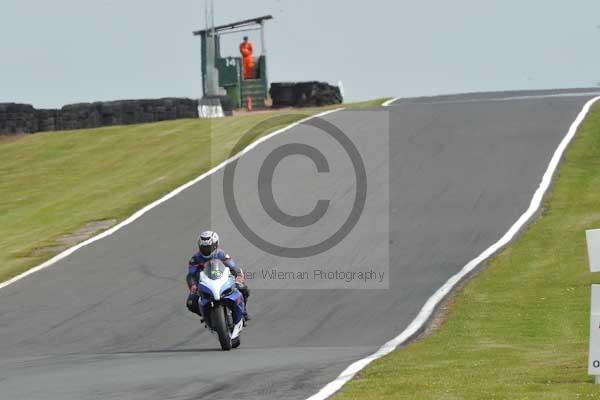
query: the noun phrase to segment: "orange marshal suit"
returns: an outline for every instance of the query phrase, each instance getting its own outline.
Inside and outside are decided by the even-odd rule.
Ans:
[[[248,41],[249,42],[242,42],[240,45],[240,52],[242,56],[243,66],[243,75],[244,79],[252,79],[253,77],[254,60],[253,59],[253,48],[252,44]]]

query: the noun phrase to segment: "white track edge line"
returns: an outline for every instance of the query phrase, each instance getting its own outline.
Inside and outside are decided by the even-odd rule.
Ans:
[[[383,107],[387,107],[391,105],[395,102],[401,99],[398,97],[385,101],[382,105]]]
[[[478,256],[467,263],[458,273],[453,276],[429,298],[415,318],[406,329],[397,336],[380,347],[376,352],[351,364],[334,380],[326,385],[317,393],[306,399],[309,400],[323,400],[328,398],[339,390],[360,371],[373,361],[387,355],[413,336],[423,327],[433,313],[436,307],[458,282],[472,271],[480,264],[512,240],[520,230],[538,210],[545,194],[550,185],[562,156],[593,104],[600,99],[600,96],[587,101],[556,150],[551,160],[539,186],[535,192],[528,208],[501,238],[485,250]]]
[[[43,263],[24,272],[4,282],[0,283],[0,290],[20,280],[41,270],[45,269],[72,254],[78,250],[88,245],[111,235],[119,230],[135,221],[151,210],[182,192],[223,168],[230,163],[238,159],[242,156],[262,143],[279,134],[283,133],[292,129],[311,119],[318,118],[340,111],[345,110],[345,108],[341,107],[304,118],[289,125],[273,132],[251,143],[238,153],[194,179],[178,187],[159,199],[147,205],[113,227],[64,251]]]
[[[495,102],[532,99],[571,97],[580,97],[598,95],[598,91],[590,91],[588,92],[576,92],[554,93],[536,95],[530,94],[532,95],[513,96],[493,98],[478,98],[458,100],[436,100],[427,102],[423,101],[415,104],[423,104],[427,105],[438,104],[462,104],[478,102]],[[393,98],[381,104],[382,107],[389,107],[399,100],[408,99],[415,99],[420,98],[425,99],[429,98],[455,96],[452,94],[439,94],[441,95],[436,95],[420,97],[399,97]],[[465,93],[462,95],[471,95],[484,94],[475,92],[473,93]],[[493,93],[503,93],[501,92],[490,92]]]

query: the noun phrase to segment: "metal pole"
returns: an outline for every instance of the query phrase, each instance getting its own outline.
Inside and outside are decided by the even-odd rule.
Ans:
[[[216,81],[215,60],[215,46],[216,48],[215,39],[214,12],[214,5],[213,0],[206,0],[205,6],[206,27],[207,25],[206,34],[207,58],[206,66],[207,64],[207,73],[206,94],[209,96],[213,96],[217,94],[218,90],[217,89],[218,82]]]
[[[205,11],[206,29],[203,33],[206,45],[206,72],[205,97],[199,101],[198,112],[200,118],[216,118],[224,116],[220,100],[213,97],[219,94],[219,84],[218,71],[215,66],[216,64],[216,32],[214,20],[214,4],[213,0],[205,0]]]
[[[265,25],[264,21],[262,21],[260,22],[261,40],[261,55],[265,56],[267,52],[266,48],[265,33]]]
[[[210,23],[211,31],[214,38],[215,32],[214,11],[214,1],[212,0],[210,0]]]

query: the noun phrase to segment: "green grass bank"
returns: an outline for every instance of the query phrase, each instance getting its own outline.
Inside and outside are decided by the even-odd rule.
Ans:
[[[341,390],[334,400],[373,399],[600,399],[600,389],[587,374],[587,364],[590,284],[600,282],[600,277],[588,271],[585,238],[585,229],[600,228],[600,103],[588,115],[568,149],[550,190],[545,198],[542,215],[514,242],[492,259],[485,268],[451,298],[447,319],[437,331],[427,337],[374,362]]]
[[[285,110],[241,114],[233,117],[214,120],[195,119],[74,131],[48,132],[16,137],[0,137],[0,283],[50,258],[66,248],[121,220],[175,188],[191,180],[226,159],[239,139],[249,130],[259,125],[258,137],[306,117],[333,108]],[[386,99],[345,105],[348,109],[379,106]],[[107,224],[92,224],[97,221],[107,221]]]

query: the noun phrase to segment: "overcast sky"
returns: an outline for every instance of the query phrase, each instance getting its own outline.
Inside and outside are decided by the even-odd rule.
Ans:
[[[347,100],[358,100],[387,96],[407,96],[490,90],[579,87],[596,86],[600,80],[600,1],[596,0],[436,0],[373,0],[369,1],[331,0],[215,0],[217,24],[269,14],[276,18],[268,24],[267,45],[271,81],[325,80],[334,83],[343,81]],[[190,32],[204,27],[203,0],[2,0],[0,11],[0,102],[24,102],[39,107],[57,107],[69,103],[86,101],[173,96],[201,97],[199,39]],[[226,53],[235,54],[240,37],[231,37],[223,44],[230,47]]]

